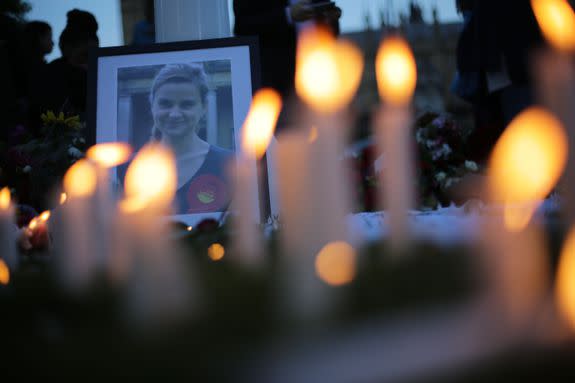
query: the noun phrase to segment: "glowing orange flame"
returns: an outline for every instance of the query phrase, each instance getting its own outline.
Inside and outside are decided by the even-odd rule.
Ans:
[[[11,200],[11,196],[10,191],[8,187],[5,187],[0,190],[0,210],[7,210],[10,206]]]
[[[132,149],[128,143],[112,142],[110,143],[104,143],[95,145],[89,148],[87,152],[87,158],[88,158],[104,168],[109,168],[114,167],[126,162],[132,154]]]
[[[364,64],[361,52],[353,43],[345,41],[336,41],[327,29],[319,27],[314,27],[302,31],[298,44],[295,82],[296,90],[303,100],[317,110],[323,113],[330,113],[340,109],[351,101],[360,83]]]
[[[10,272],[8,267],[4,260],[0,259],[0,285],[7,285],[10,281]]]
[[[489,188],[492,198],[507,203],[531,203],[543,199],[548,195],[559,179],[565,167],[568,153],[567,137],[562,125],[555,117],[541,107],[532,107],[523,112],[513,120],[501,136],[494,149],[490,159]]]
[[[64,177],[63,183],[65,192],[71,197],[87,197],[94,194],[96,187],[97,180],[96,171],[93,165],[86,160],[83,159],[78,161],[68,169]]]
[[[138,153],[128,168],[125,178],[125,192],[127,200],[131,200],[130,206],[139,210],[147,206],[163,209],[170,205],[174,197],[177,185],[176,161],[173,152],[163,145],[158,143],[152,143],[143,147]]]
[[[389,103],[399,105],[409,104],[415,89],[417,81],[417,70],[414,56],[407,42],[399,37],[392,37],[383,40],[379,48],[376,58],[376,73],[379,92],[382,99]]]
[[[224,256],[225,252],[225,249],[221,244],[217,243],[213,243],[208,249],[208,255],[213,261],[217,261],[221,260]]]
[[[47,222],[49,219],[51,215],[51,212],[49,211],[44,211],[44,212],[40,214],[39,219],[43,222]]]
[[[318,130],[316,126],[311,126],[308,137],[308,141],[309,143],[313,143],[317,140],[319,133],[318,135]]]
[[[28,225],[28,229],[32,231],[36,229],[38,227],[39,221],[38,217],[34,217],[29,223]]]
[[[281,97],[277,91],[268,88],[260,90],[254,95],[251,107],[242,129],[242,150],[251,157],[260,158],[264,155],[272,138],[282,105]]]
[[[575,14],[573,10],[566,0],[531,0],[531,4],[538,23],[546,39],[558,50],[563,51],[571,52],[575,50]]]
[[[326,283],[333,286],[338,286],[346,284],[350,282],[354,279],[356,272],[356,264],[355,266],[356,252],[347,242],[333,242],[326,245],[319,253],[316,258],[315,266],[317,275]]]
[[[504,205],[504,224],[507,230],[511,232],[520,232],[526,228],[531,220],[537,208],[537,204],[528,204],[520,206],[516,206]]]
[[[63,192],[62,192],[60,196],[60,202],[59,200],[60,205],[64,204],[67,200],[67,194]]]
[[[571,228],[563,247],[560,258],[556,280],[555,292],[557,304],[562,315],[568,321],[570,326],[575,330],[575,229]]]

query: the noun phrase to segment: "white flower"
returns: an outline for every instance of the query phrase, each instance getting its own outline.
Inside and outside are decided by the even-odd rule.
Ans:
[[[435,175],[435,179],[437,182],[441,182],[445,180],[447,176],[445,172],[440,172]]]
[[[416,142],[419,143],[423,142],[424,139],[423,134],[421,130],[422,129],[418,129],[416,132]]]
[[[22,169],[23,173],[30,173],[32,171],[32,167],[29,165],[27,165]]]
[[[432,121],[432,125],[435,127],[440,129],[441,128],[445,125],[446,121],[446,118],[442,116],[438,116]]]
[[[83,155],[82,151],[73,146],[70,146],[68,150],[68,155],[73,158],[81,158]]]
[[[446,183],[445,184],[445,189],[447,189],[456,184],[460,181],[460,178],[454,177],[455,178],[451,178],[447,179]]]
[[[467,170],[475,172],[478,171],[478,165],[473,161],[468,161],[466,160],[464,165]]]

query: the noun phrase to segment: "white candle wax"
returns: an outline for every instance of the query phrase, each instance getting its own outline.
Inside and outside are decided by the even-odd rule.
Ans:
[[[8,206],[0,208],[0,258],[3,259],[10,270],[15,270],[18,266],[17,238],[18,232],[15,222],[14,209],[11,203]]]
[[[380,175],[382,195],[379,200],[385,211],[387,225],[389,229],[389,238],[393,248],[397,250],[405,246],[410,236],[409,210],[414,208],[416,195],[414,185],[415,175],[414,158],[411,129],[411,115],[408,106],[399,106],[383,105],[380,109],[376,121],[376,134],[378,146],[383,153],[384,168]]]
[[[554,113],[562,122],[567,132],[570,151],[566,169],[558,189],[561,193],[566,219],[569,226],[575,223],[575,175],[575,109],[572,104],[575,99],[575,63],[571,55],[551,50],[542,50],[535,57],[535,72],[538,102]]]
[[[261,231],[258,226],[260,219],[260,213],[258,197],[258,165],[255,160],[244,156],[239,156],[231,166],[231,172],[234,182],[232,210],[236,215],[232,217],[233,222],[234,240],[234,254],[238,254],[242,262],[249,264],[257,264],[261,263],[263,252],[263,240]]]
[[[167,224],[160,219],[160,215],[155,213],[151,210],[140,210],[132,212],[122,212],[119,217],[118,231],[124,237],[116,239],[123,242],[125,246],[115,248],[122,252],[114,254],[115,259],[111,261],[113,275],[117,281],[126,281],[125,285],[127,317],[135,324],[141,326],[147,326],[167,324],[184,319],[191,309],[194,301],[192,285],[193,278],[192,271],[188,264],[184,261],[182,252],[170,238]]]
[[[511,231],[506,227],[501,211],[497,211],[494,215],[483,215],[481,223],[482,232],[481,247],[486,275],[485,281],[486,292],[495,306],[495,310],[501,314],[498,325],[508,326],[512,329],[520,329],[536,320],[537,311],[541,309],[549,289],[549,268],[545,237],[542,226],[537,217],[533,218],[525,228],[515,231]],[[519,206],[510,209],[524,209]]]

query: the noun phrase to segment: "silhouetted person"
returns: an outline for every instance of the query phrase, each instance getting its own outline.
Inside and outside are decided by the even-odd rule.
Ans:
[[[39,102],[42,110],[64,111],[73,114],[84,114],[86,107],[88,50],[99,46],[99,40],[97,34],[98,24],[94,16],[90,12],[75,9],[67,12],[67,23],[59,39],[59,47],[63,56],[53,61],[48,65],[44,75],[44,89],[40,90]]]
[[[140,21],[135,24],[133,30],[133,34],[132,45],[142,45],[153,44],[155,41],[155,23],[154,4],[153,0],[146,0],[145,19]]]
[[[6,138],[14,126],[20,119],[20,111],[18,106],[17,97],[18,82],[16,78],[16,74],[18,49],[19,44],[18,40],[22,30],[22,22],[7,10],[4,12],[0,12],[0,102],[0,116],[2,116],[2,122],[0,125],[0,139]]]
[[[21,35],[19,39],[19,45],[17,57],[17,65],[14,71],[14,79],[17,83],[17,96],[27,118],[27,126],[32,113],[36,113],[32,105],[31,99],[35,93],[37,88],[42,82],[42,77],[46,69],[47,63],[45,59],[46,55],[52,52],[54,44],[52,38],[52,29],[48,23],[41,21],[32,21],[25,24]]]
[[[519,113],[533,103],[532,88],[532,81],[530,77],[530,60],[532,51],[543,42],[541,34],[528,0],[457,0],[458,8],[465,18],[465,23],[457,47],[457,68],[460,80],[466,84],[456,92],[472,103],[475,117],[475,127],[468,141],[469,148],[468,154],[471,159],[484,163],[492,148],[509,122]]]
[[[271,87],[280,92],[286,101],[294,95],[295,60],[296,56],[297,32],[302,23],[317,20],[330,26],[335,35],[340,32],[338,20],[342,12],[337,6],[329,10],[319,11],[313,9],[311,0],[233,0],[235,19],[234,32],[236,36],[257,36],[259,41],[261,72],[261,86],[266,87]],[[290,113],[284,107],[278,128]],[[289,109],[289,102],[283,104]]]

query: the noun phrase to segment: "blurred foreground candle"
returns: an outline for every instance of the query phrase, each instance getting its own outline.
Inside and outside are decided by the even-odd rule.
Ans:
[[[375,120],[375,128],[378,145],[383,154],[385,164],[381,179],[383,195],[381,201],[385,210],[392,246],[397,250],[403,248],[409,239],[409,210],[414,208],[416,198],[414,184],[415,174],[412,135],[412,120],[410,108],[410,102],[416,86],[417,78],[417,70],[414,57],[408,43],[398,37],[389,37],[382,42],[376,57],[376,72],[379,92],[383,102]]]
[[[45,211],[38,216],[32,219],[26,229],[26,234],[29,242],[33,249],[43,249],[48,247],[50,239],[49,238],[48,222],[51,216],[51,211]]]
[[[152,143],[143,147],[135,157],[128,168],[125,178],[125,199],[121,201],[115,243],[114,257],[111,270],[113,278],[119,281],[127,280],[127,301],[129,318],[141,325],[159,324],[180,319],[189,310],[191,288],[190,290],[189,264],[185,264],[181,251],[170,237],[169,228],[163,216],[169,215],[177,185],[176,160],[171,150],[159,143]]]
[[[290,291],[288,306],[301,318],[317,317],[325,313],[331,302],[329,288],[315,275],[315,261],[317,253],[329,242],[347,240],[346,215],[351,212],[351,192],[348,173],[343,160],[345,141],[348,133],[346,124],[350,123],[347,108],[359,85],[363,68],[363,57],[358,48],[350,42],[335,39],[328,30],[320,27],[313,27],[303,31],[298,42],[295,85],[297,93],[310,109],[303,114],[302,130],[280,138],[277,159],[282,229],[282,241],[288,264]],[[311,126],[317,133],[312,141],[308,139]]]
[[[260,177],[258,163],[265,153],[272,138],[282,105],[281,96],[274,89],[262,89],[255,94],[249,112],[242,128],[241,154],[237,159],[237,163],[233,164],[232,172],[234,181],[233,211],[238,213],[234,220],[234,234],[235,254],[239,254],[244,261],[251,263],[261,261],[263,242],[261,231],[257,226],[260,221],[260,212],[258,182]]]
[[[562,249],[558,266],[555,287],[555,296],[558,309],[560,313],[571,329],[572,332],[575,332],[575,227],[571,227],[569,231]]]
[[[11,202],[10,190],[6,187],[5,187],[0,190],[0,259],[4,260],[7,266],[12,270],[16,269],[18,265],[17,242],[17,230],[15,222],[14,209]]]
[[[114,142],[97,144],[89,148],[86,155],[89,160],[96,165],[97,175],[97,186],[95,198],[95,205],[96,212],[95,219],[97,223],[95,227],[101,231],[92,233],[99,239],[98,243],[99,249],[98,253],[100,266],[105,267],[111,252],[111,239],[113,227],[112,221],[114,218],[116,208],[111,193],[111,183],[109,177],[110,169],[126,162],[130,157],[132,153],[131,147],[127,143]]]
[[[80,290],[87,287],[91,282],[97,267],[98,249],[98,238],[93,235],[101,229],[96,227],[94,198],[97,185],[97,179],[96,170],[93,164],[86,160],[80,160],[69,168],[64,177],[63,184],[64,190],[68,197],[67,202],[54,212],[56,224],[52,225],[54,240],[55,257],[64,285],[74,291]]]
[[[519,114],[506,129],[495,146],[490,159],[488,178],[488,194],[492,203],[503,205],[502,215],[484,216],[485,252],[492,291],[498,302],[502,304],[507,319],[512,326],[521,326],[533,319],[548,291],[549,258],[542,224],[534,213],[541,202],[550,193],[564,171],[567,159],[567,138],[560,121],[544,109],[539,107],[532,107]]]
[[[538,101],[553,112],[563,123],[567,131],[570,149],[575,147],[575,109],[572,104],[575,99],[575,62],[574,58],[575,48],[575,13],[566,0],[532,0],[531,4],[535,15],[544,36],[553,49],[543,49],[534,56],[534,76],[536,80]],[[568,159],[567,168],[559,188],[562,195],[563,211],[567,216],[568,225],[573,225],[575,221],[575,163],[575,155],[571,152]]]
[[[292,157],[300,155],[300,151],[308,147],[310,151],[308,162],[296,170],[309,177],[309,188],[302,197],[308,200],[312,219],[307,223],[312,225],[313,229],[305,235],[314,243],[312,250],[314,254],[330,241],[347,239],[345,216],[351,212],[351,192],[348,171],[342,159],[350,121],[347,109],[348,105],[354,96],[360,83],[364,64],[361,52],[353,43],[343,40],[336,40],[327,29],[316,27],[304,30],[298,42],[295,83],[297,93],[311,109],[310,114],[303,122],[305,133],[311,128],[315,137],[310,145],[306,145],[296,152],[290,153]]]

